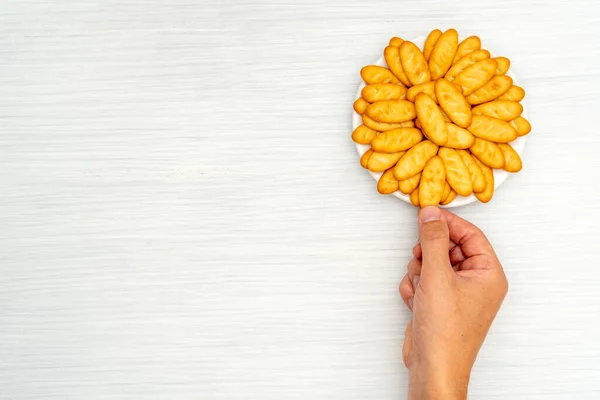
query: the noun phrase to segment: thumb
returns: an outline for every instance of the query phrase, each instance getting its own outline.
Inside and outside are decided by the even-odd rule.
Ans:
[[[429,206],[421,209],[419,213],[419,220],[418,224],[419,234],[419,239],[422,249],[422,276],[431,274],[444,273],[449,273],[452,269],[449,258],[448,249],[449,235],[449,231],[447,223],[439,207]]]

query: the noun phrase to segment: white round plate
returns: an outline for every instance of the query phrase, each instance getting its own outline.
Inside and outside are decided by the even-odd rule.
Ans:
[[[477,201],[477,197],[473,194],[467,197],[457,196],[450,204],[441,207],[452,208],[467,205]],[[507,171],[495,169],[493,171],[494,175],[495,189],[505,182],[509,175]],[[517,153],[521,156],[526,142],[526,136],[522,136],[510,143]],[[353,130],[362,124],[362,119],[361,115],[353,111],[352,122],[353,126]],[[360,158],[370,147],[369,145],[355,144]],[[405,202],[410,203],[409,195],[404,194],[399,191],[392,193]],[[411,41],[422,49],[426,38],[423,36]],[[510,70],[505,74],[513,79],[513,84],[521,86],[513,72]],[[528,120],[526,102],[524,98],[521,102],[523,106],[523,111],[522,116]],[[362,89],[367,85],[362,81],[357,92],[356,99],[360,98]],[[374,64],[377,65],[387,67],[383,56]],[[374,180],[378,181],[382,174],[369,171]],[[492,50],[488,49],[492,57],[498,57]],[[464,38],[460,38],[461,42]]]

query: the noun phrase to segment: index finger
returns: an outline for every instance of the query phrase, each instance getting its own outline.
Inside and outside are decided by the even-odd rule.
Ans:
[[[460,246],[462,252],[466,258],[477,256],[482,254],[492,256],[496,259],[496,255],[489,241],[483,232],[473,224],[457,216],[449,211],[442,209],[444,215],[448,225],[450,236],[450,240]]]

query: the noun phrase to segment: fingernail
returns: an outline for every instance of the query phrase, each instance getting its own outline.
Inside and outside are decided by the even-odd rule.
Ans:
[[[408,306],[411,311],[413,310],[413,304],[414,298],[412,297],[408,299]]]
[[[412,282],[413,284],[413,290],[416,291],[417,287],[418,284],[420,279],[420,275],[415,275],[413,278]]]
[[[441,218],[441,213],[440,209],[434,206],[430,206],[422,208],[419,214],[419,217],[422,223],[426,223],[432,221],[440,220]]]

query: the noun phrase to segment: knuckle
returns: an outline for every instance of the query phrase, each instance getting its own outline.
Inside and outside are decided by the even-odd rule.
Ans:
[[[416,259],[414,259],[408,264],[407,268],[409,277],[411,277],[411,278],[415,275],[419,275],[422,267],[422,265],[420,261]]]
[[[509,287],[509,283],[507,278],[505,274],[501,271],[500,272],[500,273],[496,275],[496,277],[493,281],[493,291],[498,297],[501,300],[505,298],[508,292]]]

